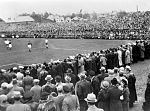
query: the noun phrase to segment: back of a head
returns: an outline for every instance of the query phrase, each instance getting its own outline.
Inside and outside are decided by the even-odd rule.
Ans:
[[[17,85],[17,80],[15,79],[13,79],[12,83],[13,85]]]
[[[51,87],[47,85],[48,86],[45,86],[43,90],[48,93],[50,94],[52,91]]]
[[[5,95],[0,95],[0,104],[5,103],[7,100],[7,96]]]
[[[112,85],[117,85],[118,83],[117,79],[115,78],[114,77],[111,81]]]
[[[88,73],[89,76],[95,76],[95,72],[92,70],[91,69]]]
[[[61,76],[56,76],[55,79],[56,82],[61,82],[62,80],[61,81]]]
[[[69,93],[71,90],[69,86],[68,85],[64,85],[63,88],[64,93]]]

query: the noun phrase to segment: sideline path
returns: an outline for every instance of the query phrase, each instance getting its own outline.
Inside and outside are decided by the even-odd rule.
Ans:
[[[133,73],[135,74],[136,78],[136,89],[138,97],[138,101],[136,103],[135,101],[134,107],[129,110],[130,111],[143,111],[142,107],[144,100],[145,102],[144,96],[146,87],[147,77],[150,72],[150,58],[149,60],[141,61],[140,61],[137,63],[132,65],[131,68]]]

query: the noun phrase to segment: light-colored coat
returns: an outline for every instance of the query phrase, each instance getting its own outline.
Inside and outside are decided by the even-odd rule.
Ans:
[[[7,107],[6,111],[31,111],[30,106],[26,104],[18,103],[16,103]]]
[[[75,95],[67,94],[64,99],[63,101],[62,110],[63,111],[80,111],[80,107],[78,99],[79,98]]]
[[[129,50],[126,50],[125,55],[125,62],[126,64],[130,64],[131,63],[130,52]]]
[[[35,85],[29,90],[32,92],[33,96],[32,98],[34,102],[39,102],[41,96],[41,92],[42,90],[41,86],[37,85]]]
[[[122,66],[123,65],[122,60],[122,51],[120,50],[117,51],[118,54],[119,66]]]
[[[91,105],[89,106],[87,111],[105,111],[102,109],[98,108],[94,105]]]

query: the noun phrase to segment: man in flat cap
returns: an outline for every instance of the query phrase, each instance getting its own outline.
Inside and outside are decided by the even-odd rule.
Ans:
[[[80,107],[81,111],[86,111],[88,107],[86,101],[84,100],[87,96],[88,94],[92,92],[92,87],[90,82],[86,80],[86,76],[84,71],[83,73],[82,73],[79,75],[80,81],[77,82],[75,88],[75,93],[78,97],[79,99]]]

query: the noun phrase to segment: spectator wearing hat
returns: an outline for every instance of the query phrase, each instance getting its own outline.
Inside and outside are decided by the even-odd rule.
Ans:
[[[104,67],[102,67],[98,70],[100,70],[100,74],[97,75],[98,81],[99,79],[99,83],[100,85],[102,80],[103,81],[105,77],[106,77],[110,76],[106,73],[106,68]]]
[[[18,91],[22,94],[20,95],[24,95],[25,92],[24,91],[23,87],[19,87],[16,79],[13,79],[12,83],[13,87],[11,90],[12,91]]]
[[[88,107],[87,111],[104,111],[104,110],[96,107],[95,104],[97,101],[95,94],[91,93],[87,95],[87,98],[85,98],[86,103],[87,101]]]
[[[70,87],[72,93],[74,93],[74,86],[72,82],[71,84],[71,77],[66,75],[65,77],[65,81],[64,85],[66,85]]]
[[[82,73],[84,70],[84,65],[85,63],[84,58],[80,55],[78,55],[78,73]]]
[[[124,71],[119,71],[119,76],[117,77],[116,78],[119,83],[123,82],[122,81],[122,79],[124,79],[128,81],[127,79]]]
[[[0,95],[0,110],[2,111],[6,111],[6,108],[10,105],[7,101],[7,96],[5,95]]]
[[[8,90],[7,87],[8,83],[4,82],[1,84],[0,93],[0,95],[4,94],[4,95],[8,94]]]
[[[41,70],[39,67],[39,73],[38,78],[40,81],[39,85],[42,86],[45,84],[46,84],[46,80],[45,79],[48,74],[48,70],[47,72],[46,69],[45,65],[41,64]]]
[[[40,99],[42,88],[43,87],[39,86],[39,80],[38,79],[34,79],[33,82],[34,85],[30,90],[33,95],[32,99],[33,101],[38,103]]]
[[[7,107],[6,111],[31,111],[30,106],[26,104],[22,104],[20,101],[22,97],[20,92],[19,91],[15,91],[14,96],[15,103],[14,104]]]
[[[26,66],[23,66],[21,65],[17,67],[20,69],[18,69],[20,73],[25,74],[25,70]]]
[[[101,82],[101,84],[100,88],[101,88],[99,92],[98,91],[97,102],[97,107],[103,109],[105,111],[109,111],[109,104],[108,93],[108,89],[110,85],[110,83],[109,82],[104,80],[104,81]]]
[[[130,94],[128,87],[128,81],[126,79],[122,79],[121,81],[123,89],[123,100],[121,100],[122,104],[123,111],[129,111],[129,92]]]
[[[73,83],[74,87],[77,81],[77,77],[74,73],[73,75],[73,72],[70,68],[66,71],[66,75],[71,77],[71,81],[69,82]]]
[[[107,63],[107,57],[106,59],[105,54],[101,54],[100,58],[100,62],[101,66],[100,64],[101,67],[106,67]]]
[[[10,73],[6,70],[5,69],[1,69],[2,73],[2,74],[4,78],[3,79],[5,80],[1,80],[6,82],[9,83],[10,83],[13,77],[17,77],[13,75],[10,74],[12,73]]]
[[[117,78],[118,81],[119,75],[119,69],[116,67],[115,66],[113,70],[114,72],[114,77]]]
[[[81,73],[79,76],[80,80],[76,83],[75,90],[75,94],[78,96],[80,105],[80,110],[82,111],[86,111],[88,107],[86,101],[84,100],[87,96],[88,94],[92,92],[92,89],[91,82],[90,82],[86,80],[86,76],[85,73]]]
[[[18,86],[23,87],[23,83],[22,83],[24,76],[22,73],[19,72],[16,74],[17,78],[16,76],[17,80]]]
[[[64,91],[63,90],[63,86],[58,86],[57,89],[58,96],[54,97],[53,98],[53,99],[56,103],[56,105],[57,103],[60,110],[61,111],[62,111],[62,107],[63,101],[65,97]]]
[[[18,71],[17,67],[13,67],[11,73],[12,75],[16,75],[16,74]]]
[[[130,94],[129,96],[130,100],[129,103],[129,107],[133,107],[134,102],[137,101],[137,96],[135,82],[136,84],[136,79],[135,75],[131,72],[131,67],[130,66],[126,66],[126,74],[128,82],[128,86]]]
[[[62,111],[79,111],[80,109],[79,100],[78,102],[78,97],[76,95],[72,95],[71,92],[71,90],[69,86],[65,85],[64,87],[63,85],[63,89],[65,96],[65,97],[63,101],[62,107]]]
[[[2,111],[6,111],[6,109],[9,105],[7,102],[7,96],[5,95],[0,95],[0,110]]]
[[[37,74],[36,64],[33,64],[31,65],[30,74],[33,78],[34,79],[38,79]]]
[[[131,68],[128,64],[125,68],[125,70],[127,74],[131,72]]]
[[[25,90],[25,91],[29,91],[33,85],[33,77],[30,76],[30,71],[28,70],[26,70],[26,75],[23,79],[23,83],[22,81],[23,85],[23,86]]]
[[[63,86],[65,84],[61,82],[63,81],[62,80],[61,75],[60,77],[59,75],[55,77],[56,87],[57,88],[59,86]]]
[[[87,81],[89,78],[90,83],[91,81],[92,91],[96,96],[96,98],[100,89],[99,80],[95,74],[96,73],[92,70],[90,70],[89,72],[88,70],[88,74],[87,72],[88,75],[87,79],[88,77]]]
[[[15,91],[12,90],[13,86],[12,84],[8,84],[7,89],[8,87],[9,93],[7,95],[7,100],[9,104],[14,104],[14,97],[13,99],[14,93]]]
[[[57,92],[56,86],[50,82],[53,80],[53,79],[51,75],[47,75],[45,79],[47,81],[45,85],[42,86],[42,93],[47,85],[49,88],[49,93],[53,92]]]
[[[112,84],[108,89],[108,99],[110,100],[109,103],[109,111],[123,111],[122,104],[120,98],[121,95],[122,97],[122,92],[118,87],[118,82],[116,78],[114,78],[111,80],[111,84]]]
[[[104,80],[109,81],[107,82],[111,83],[111,81],[115,76],[114,75],[114,71],[110,69],[108,69],[108,74],[109,76],[104,78]]]

